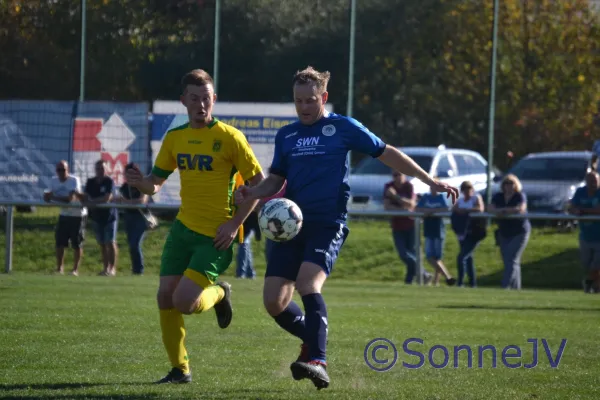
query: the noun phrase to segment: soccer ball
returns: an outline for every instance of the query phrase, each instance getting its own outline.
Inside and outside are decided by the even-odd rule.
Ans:
[[[287,241],[293,239],[300,231],[302,227],[303,219],[302,213],[297,204],[290,200],[285,198],[277,198],[269,201],[263,206],[259,213],[259,225],[262,233],[269,239],[279,242]]]

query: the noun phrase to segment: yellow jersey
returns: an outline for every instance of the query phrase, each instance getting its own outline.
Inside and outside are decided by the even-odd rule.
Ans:
[[[204,128],[195,129],[186,124],[168,131],[164,138],[152,172],[156,176],[166,179],[175,169],[179,170],[181,185],[180,195],[181,204],[177,217],[188,228],[198,233],[211,237],[215,237],[217,228],[231,218],[235,210],[233,194],[236,187],[260,173],[262,169],[243,133],[235,128],[215,119]]]

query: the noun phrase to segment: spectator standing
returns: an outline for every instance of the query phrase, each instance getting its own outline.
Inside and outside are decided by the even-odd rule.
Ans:
[[[442,261],[446,234],[445,223],[441,217],[436,217],[426,216],[434,213],[447,212],[449,208],[444,195],[435,191],[432,187],[430,193],[422,195],[417,205],[416,211],[425,213],[426,217],[424,218],[423,225],[426,258],[435,271],[433,281],[433,285],[438,286],[439,284],[440,275],[443,275],[448,285],[454,285],[457,280],[451,277]]]
[[[583,284],[585,293],[600,293],[600,221],[580,221],[579,247],[580,247],[581,260],[584,271],[584,279]],[[576,215],[600,215],[600,179],[597,172],[593,171],[586,174],[586,186],[577,189],[570,203],[569,212]]]
[[[142,245],[147,229],[147,220],[140,209],[125,209],[123,213],[128,245],[132,267],[132,273],[135,275],[142,275],[144,271],[144,259],[142,249]],[[136,205],[143,204],[147,204],[148,200],[148,196],[142,193],[136,188],[131,186],[126,182],[119,188],[120,196],[119,203]],[[139,170],[139,166],[133,163],[128,163],[125,169],[134,168]]]
[[[405,279],[405,284],[411,284],[417,272],[417,267],[415,247],[415,226],[414,219],[410,217],[392,217],[390,221],[394,243],[400,258],[405,264],[407,268],[407,273]],[[384,208],[387,210],[395,210],[414,211],[416,204],[416,197],[413,186],[404,175],[394,170],[392,181],[385,184],[384,189]],[[430,274],[424,271],[424,280],[425,284],[429,284],[434,277]]]
[[[457,236],[460,248],[457,258],[457,264],[458,274],[457,285],[463,288],[465,271],[469,279],[469,283],[472,288],[477,287],[476,272],[473,255],[477,246],[485,236],[485,227],[483,233],[479,226],[484,220],[477,221],[469,215],[470,213],[477,212],[483,212],[484,206],[482,197],[476,193],[471,182],[466,181],[461,184],[460,190],[462,195],[453,206],[452,215],[452,227]]]
[[[70,244],[74,252],[73,269],[70,274],[74,276],[79,276],[79,268],[83,252],[83,245],[85,237],[85,231],[87,211],[85,207],[78,208],[64,207],[61,209],[55,232],[56,254],[56,272],[60,274],[64,274],[64,258],[65,250]],[[63,160],[56,164],[56,176],[51,179],[50,187],[44,192],[44,201],[62,204],[74,203],[78,198],[81,192],[81,184],[79,178],[70,174],[67,162]]]
[[[93,221],[97,241],[101,249],[103,261],[103,270],[98,274],[102,276],[114,276],[116,272],[117,249],[116,240],[118,217],[116,208],[99,208],[94,206],[101,204],[108,204],[113,198],[114,186],[114,182],[110,177],[106,175],[106,166],[104,160],[98,160],[95,165],[95,177],[87,179],[83,198],[84,204],[90,208],[89,217]]]
[[[521,289],[522,285],[521,278],[521,258],[529,240],[531,230],[531,226],[528,219],[498,219],[498,231],[496,235],[496,239],[500,249],[504,265],[504,271],[501,286],[507,289]],[[525,193],[522,192],[522,186],[519,180],[515,175],[509,174],[503,179],[500,193],[495,194],[489,207],[489,212],[496,214],[523,214],[527,212],[527,201]]]

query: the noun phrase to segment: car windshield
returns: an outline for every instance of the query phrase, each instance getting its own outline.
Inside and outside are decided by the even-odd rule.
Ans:
[[[521,180],[526,180],[581,181],[584,179],[588,166],[588,160],[581,158],[532,158],[520,160],[511,170],[510,173],[514,174]]]
[[[371,174],[382,175],[391,175],[392,173],[391,169],[376,158],[367,157],[358,164],[352,173],[359,175]],[[422,168],[429,173],[433,159],[431,156],[421,155],[408,155]]]

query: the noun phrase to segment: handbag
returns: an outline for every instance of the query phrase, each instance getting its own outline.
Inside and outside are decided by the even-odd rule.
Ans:
[[[149,230],[153,230],[157,228],[159,224],[157,218],[152,214],[150,210],[145,210],[137,209],[144,218],[146,223],[146,228]],[[131,186],[129,185],[126,187],[128,188],[129,198],[132,199],[133,197],[131,191]]]
[[[487,237],[487,220],[484,218],[476,218],[470,217],[468,226],[467,235],[474,239],[475,241],[479,242]]]

